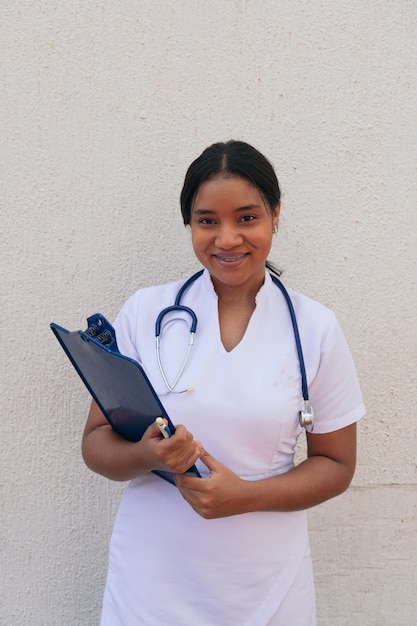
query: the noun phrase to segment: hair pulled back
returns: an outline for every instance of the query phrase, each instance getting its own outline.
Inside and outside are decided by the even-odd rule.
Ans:
[[[247,180],[257,188],[267,203],[272,212],[277,206],[281,196],[278,180],[273,167],[263,154],[252,146],[242,141],[231,140],[225,143],[221,142],[213,144],[204,150],[200,156],[192,162],[187,171],[180,197],[181,210],[185,226],[189,225],[191,220],[192,207],[194,199],[201,184],[217,176],[236,176]]]

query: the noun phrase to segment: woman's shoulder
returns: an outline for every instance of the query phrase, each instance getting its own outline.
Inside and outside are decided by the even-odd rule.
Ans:
[[[288,295],[290,299],[295,312],[296,316],[302,318],[314,319],[329,323],[335,318],[333,311],[321,302],[308,295],[297,290],[286,284],[280,278],[280,281]]]
[[[138,334],[141,328],[146,328],[148,333],[150,328],[155,327],[155,322],[161,310],[173,304],[177,293],[184,281],[185,280],[178,280],[167,283],[156,285],[142,287],[132,294],[124,303],[120,309],[114,321],[114,326],[116,333],[119,350],[124,354],[136,360],[140,361],[138,347],[140,343]]]
[[[300,292],[290,287],[285,286],[290,298],[295,314],[298,326],[303,337],[307,336],[311,338],[315,337],[323,339],[338,326],[338,322],[335,313],[328,307],[319,301],[310,296]]]
[[[136,308],[140,305],[142,305],[149,301],[161,303],[168,301],[173,304],[177,293],[186,280],[187,279],[180,279],[175,281],[147,286],[143,286],[130,295],[124,303],[122,308]]]
[[[310,314],[315,313],[326,318],[334,317],[334,314],[332,310],[321,302],[310,296],[295,290],[290,287],[287,287],[287,290],[290,296],[294,306],[298,308],[301,313],[305,311]]]

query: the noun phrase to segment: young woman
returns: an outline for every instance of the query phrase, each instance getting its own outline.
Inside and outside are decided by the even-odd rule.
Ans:
[[[155,348],[155,320],[162,309],[172,305],[184,281],[138,290],[123,307],[115,323],[119,351],[141,363],[177,429],[170,439],[163,439],[156,425],[149,427],[140,443],[127,442],[112,430],[96,405],[92,404],[83,439],[83,455],[87,466],[112,480],[130,480],[121,501],[112,536],[101,626],[183,626],[267,626],[311,626],[315,624],[314,590],[305,510],[343,492],[349,486],[355,469],[356,422],[365,412],[351,355],[333,313],[318,303],[288,288],[297,321],[308,383],[309,400],[314,410],[314,430],[306,433],[309,458],[294,468],[293,455],[298,436],[304,431],[298,419],[304,404],[301,391],[300,364],[289,306],[271,274],[274,270],[267,260],[280,213],[280,190],[275,172],[267,159],[254,148],[240,141],[210,145],[189,167],[180,198],[184,223],[190,226],[194,252],[205,271],[187,287],[180,302],[195,312],[198,322],[194,343],[183,370],[181,366],[188,346],[189,318],[183,311],[174,311],[163,320],[159,363]],[[176,488],[150,472],[157,469],[176,473]],[[195,463],[203,477],[183,473]]]

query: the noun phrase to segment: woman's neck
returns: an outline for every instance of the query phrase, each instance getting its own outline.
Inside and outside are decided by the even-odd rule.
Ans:
[[[259,278],[250,282],[248,281],[243,284],[227,284],[217,281],[215,277],[210,277],[219,302],[219,306],[225,307],[229,306],[233,308],[238,307],[238,308],[243,307],[244,308],[251,307],[255,308],[256,301],[256,297],[264,282],[264,275],[261,280]]]
[[[253,282],[253,284],[235,285],[216,284],[216,281],[212,279],[213,283],[218,299],[218,306],[219,328],[222,343],[226,351],[230,352],[241,342],[245,334],[252,315],[256,307],[256,296],[264,281]]]

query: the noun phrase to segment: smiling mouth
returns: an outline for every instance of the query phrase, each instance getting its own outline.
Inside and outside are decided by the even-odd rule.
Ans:
[[[247,256],[247,252],[242,254],[234,256],[228,256],[218,255],[220,254],[215,255],[219,260],[230,263],[235,262],[241,260]]]

